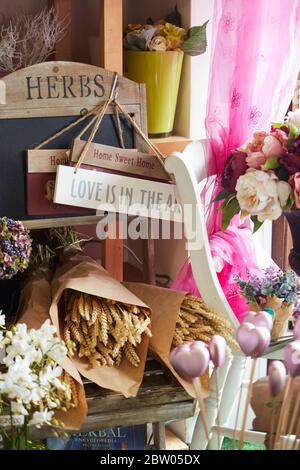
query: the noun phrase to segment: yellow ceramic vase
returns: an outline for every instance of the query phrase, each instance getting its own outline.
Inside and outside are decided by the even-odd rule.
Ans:
[[[125,57],[127,74],[128,78],[139,83],[146,83],[147,103],[148,131],[149,135],[167,134],[171,133],[173,129],[178,93],[184,52],[180,51],[125,51]]]

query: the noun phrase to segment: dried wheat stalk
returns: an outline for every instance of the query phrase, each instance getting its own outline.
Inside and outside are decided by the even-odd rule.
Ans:
[[[79,358],[87,358],[92,366],[104,365],[108,366],[119,365],[124,355],[133,366],[138,367],[140,363],[140,359],[136,351],[136,346],[141,343],[143,334],[151,338],[149,311],[146,308],[128,305],[110,300],[71,290],[66,290],[64,298],[60,303],[59,307],[65,322],[63,337],[70,354],[78,353]]]
[[[188,294],[185,297],[181,305],[176,324],[175,332],[172,345],[175,347],[190,341],[200,340],[208,343],[211,339],[213,335],[218,335],[223,336],[231,348],[237,350],[239,349],[238,345],[233,336],[234,331],[229,322],[223,318],[220,314],[211,309],[202,299]]]

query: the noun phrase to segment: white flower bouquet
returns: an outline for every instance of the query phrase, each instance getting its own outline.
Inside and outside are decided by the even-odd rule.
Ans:
[[[62,423],[57,420],[54,415],[56,410],[66,410],[72,406],[72,392],[70,384],[62,380],[63,369],[57,364],[67,356],[67,350],[63,342],[56,335],[56,328],[47,319],[39,329],[28,330],[26,324],[18,324],[10,329],[5,328],[5,316],[0,313],[0,350],[2,354],[0,374],[0,431],[5,449],[17,450],[43,447],[31,442],[28,437],[29,426],[41,427],[46,425],[51,426],[62,426]]]

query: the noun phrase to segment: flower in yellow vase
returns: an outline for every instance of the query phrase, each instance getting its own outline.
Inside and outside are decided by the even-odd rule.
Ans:
[[[185,38],[186,34],[186,33],[185,29],[181,28],[178,27],[170,23],[165,23],[164,27],[160,30],[160,34],[166,38],[167,42],[167,49],[170,50],[174,50],[180,48]]]
[[[166,51],[167,49],[167,41],[165,37],[161,36],[155,36],[151,41],[149,45],[149,50],[152,51]]]

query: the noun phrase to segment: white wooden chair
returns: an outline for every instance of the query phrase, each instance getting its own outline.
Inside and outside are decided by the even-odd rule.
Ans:
[[[193,206],[193,214],[199,243],[197,247],[189,252],[195,282],[205,301],[216,310],[223,314],[225,318],[229,321],[235,330],[239,327],[239,323],[226,299],[217,277],[213,258],[211,254],[205,221],[203,205],[200,198],[200,187],[206,179],[206,173],[204,153],[206,149],[205,141],[197,141],[188,145],[183,153],[176,152],[167,158],[165,164],[166,170],[174,175],[177,187],[179,200],[182,205],[184,229],[187,240],[191,240],[193,236],[190,211],[186,210],[189,204]],[[242,355],[235,354],[231,362],[226,364],[221,368],[219,381],[220,385],[220,425],[222,437],[232,437],[234,432],[233,426],[229,426],[229,420],[243,380],[243,374],[246,364],[246,358]],[[211,377],[211,394],[206,400],[206,409],[209,425],[212,435],[212,448],[217,448],[216,429],[215,423],[217,410],[216,405],[216,396],[214,388],[214,377]],[[207,444],[202,424],[200,412],[196,423],[191,444],[191,449],[205,449]],[[244,440],[250,442],[263,443],[265,439],[265,433],[261,433],[247,430]],[[263,357],[270,359],[282,359],[282,350],[271,346]],[[239,438],[239,430],[235,437]]]

